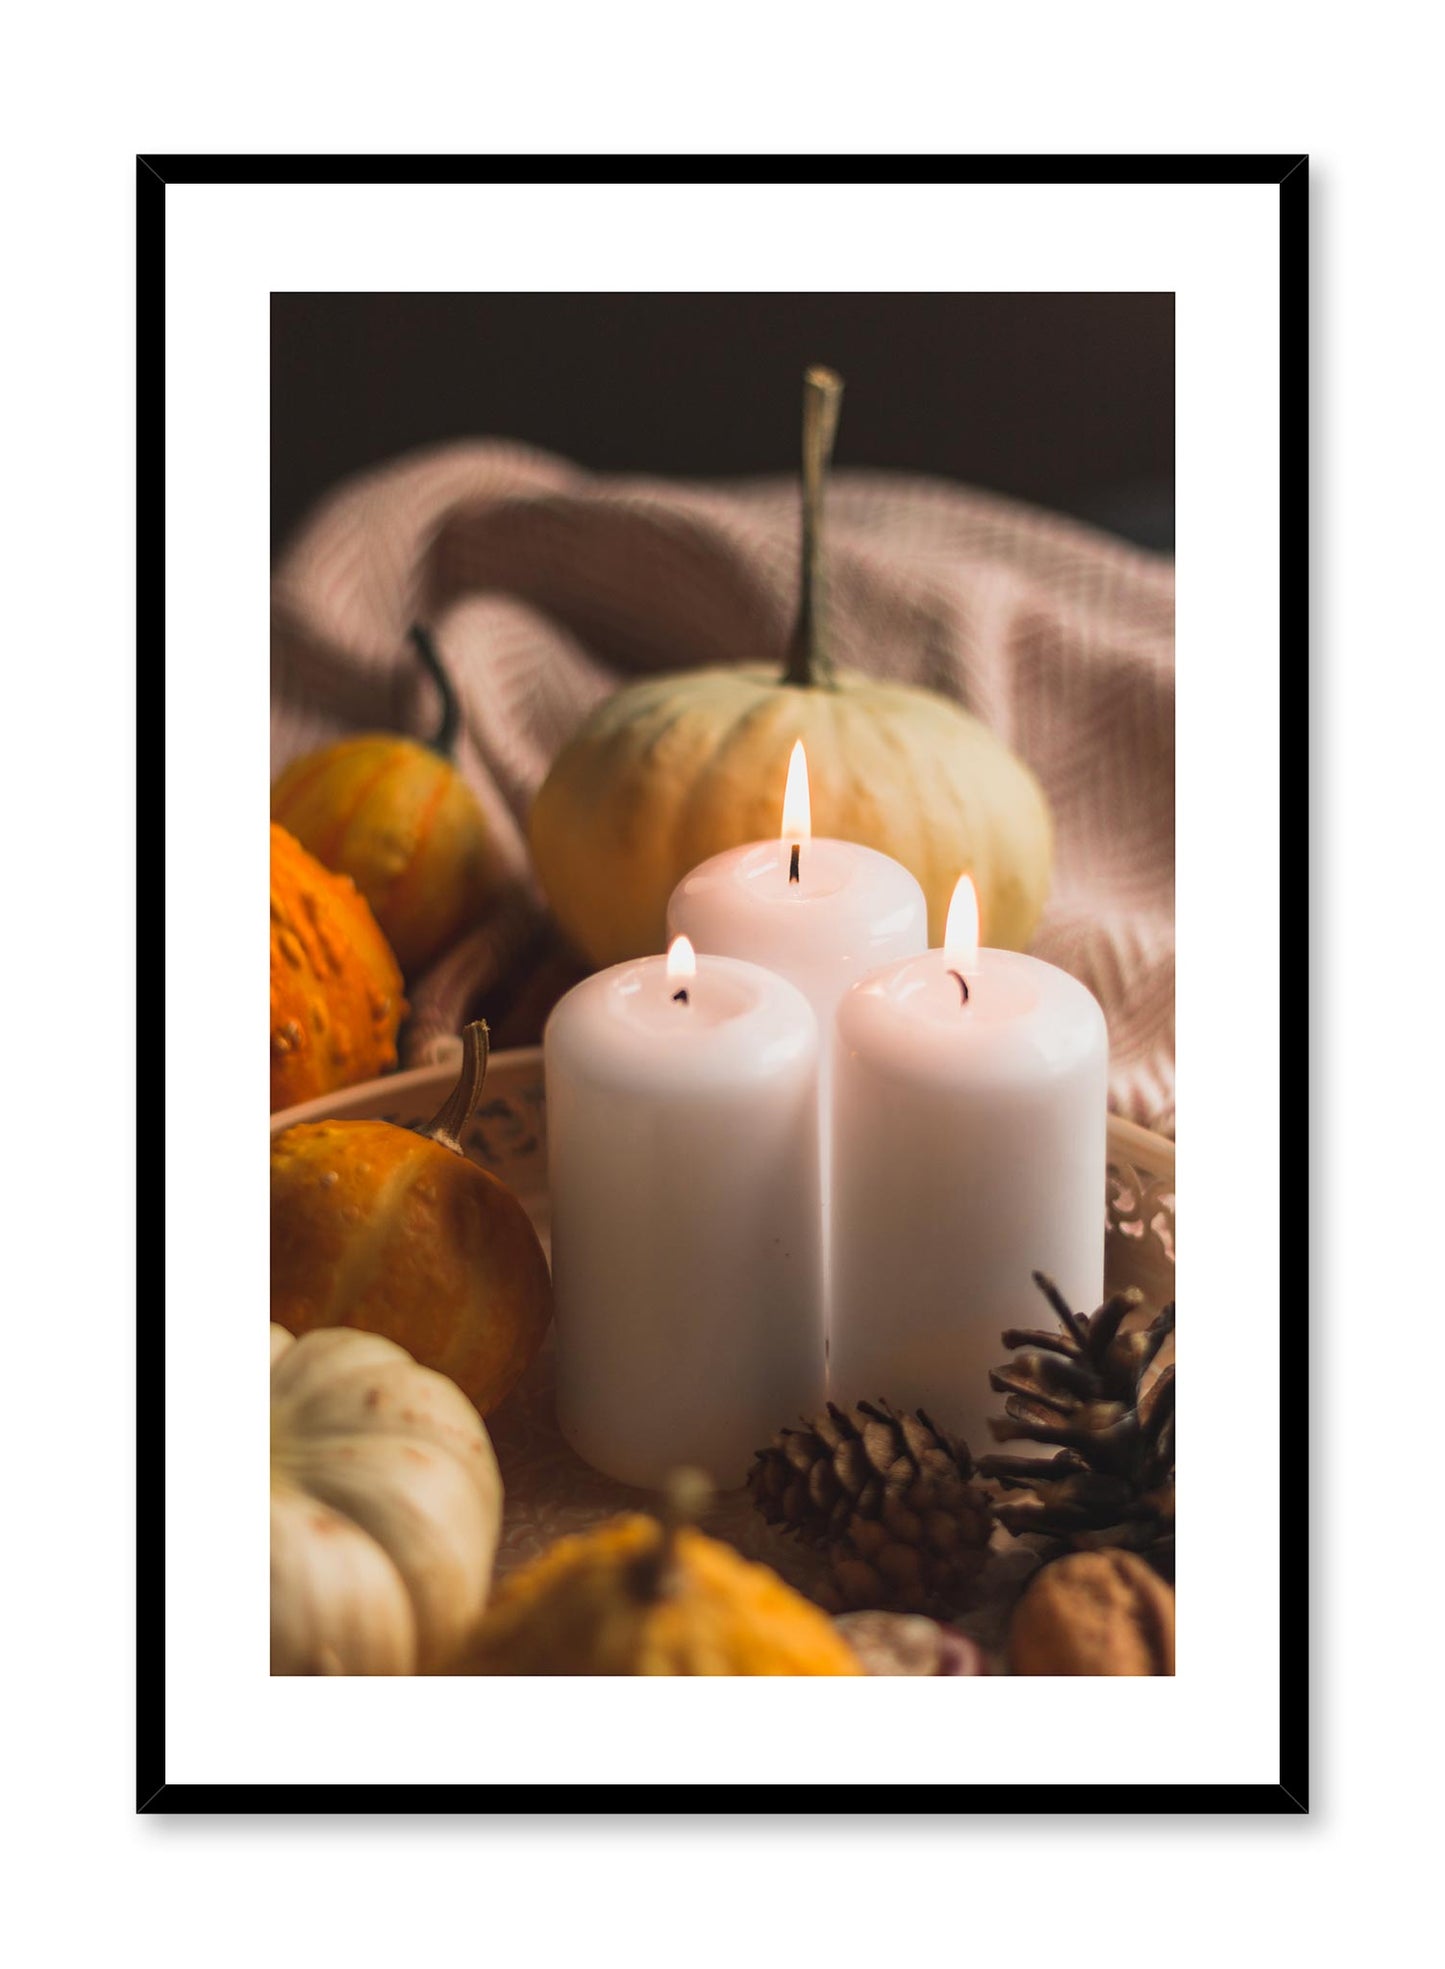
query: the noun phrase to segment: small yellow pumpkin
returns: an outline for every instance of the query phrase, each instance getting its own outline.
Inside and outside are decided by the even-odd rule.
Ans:
[[[856,1675],[864,1672],[829,1618],[786,1585],[770,1568],[746,1561],[728,1546],[678,1522],[681,1506],[672,1504],[664,1523],[639,1513],[619,1517],[590,1532],[565,1537],[506,1581],[454,1672],[495,1675]]]
[[[397,964],[365,901],[349,879],[331,874],[273,821],[270,833],[270,1103],[272,1112],[373,1077],[395,1066],[397,1030],[407,1009]]]
[[[450,1377],[485,1416],[501,1402],[538,1352],[551,1316],[551,1284],[546,1258],[522,1204],[499,1180],[465,1156],[461,1139],[482,1091],[487,1061],[487,1027],[480,1020],[467,1028],[459,1083],[435,1118],[419,1132],[378,1120],[337,1120],[298,1124],[275,1136],[271,1150],[271,1317],[294,1335],[341,1325],[378,1333],[407,1349],[419,1362]]]
[[[856,841],[894,857],[913,873],[928,898],[930,939],[941,943],[949,901],[960,872],[974,876],[984,942],[1002,948],[1026,948],[1046,902],[1052,866],[1052,819],[1034,774],[985,726],[955,703],[928,690],[831,668],[823,632],[821,534],[823,487],[842,387],[830,371],[810,370],[805,390],[802,606],[786,670],[742,666],[651,678],[622,688],[595,711],[558,755],[530,811],[530,840],[537,873],[563,931],[599,966],[663,948],[667,899],[682,876],[717,852],[778,834],[787,764],[795,740],[802,739],[807,755],[815,834]]]
[[[451,761],[460,716],[453,688],[428,633],[419,624],[411,630],[412,641],[443,697],[442,724],[430,745],[396,734],[359,734],[292,762],[272,786],[271,812],[324,866],[351,877],[368,901],[407,978],[412,979],[479,920],[489,900],[506,884],[507,870],[477,800]]]
[[[271,1326],[271,1671],[275,1674],[406,1674],[438,1668],[469,1638],[485,1606],[501,1519],[502,1486],[490,1440],[478,1414],[455,1386],[382,1337],[339,1330],[315,1333],[299,1341]]]

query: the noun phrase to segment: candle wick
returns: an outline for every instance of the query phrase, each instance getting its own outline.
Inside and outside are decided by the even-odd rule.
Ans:
[[[794,843],[791,848],[789,875],[789,884],[797,884],[800,879],[800,844]]]
[[[672,994],[673,1002],[679,1002],[685,1005],[689,1003],[689,995],[686,988],[680,988]]]
[[[969,1001],[970,993],[967,982],[959,971],[950,969],[947,974],[955,979],[960,987],[961,997],[960,1004],[965,1004]]]

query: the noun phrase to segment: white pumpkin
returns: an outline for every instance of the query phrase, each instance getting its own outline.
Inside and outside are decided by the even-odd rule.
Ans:
[[[487,1430],[475,1408],[448,1378],[418,1365],[403,1348],[379,1336],[342,1328],[314,1331],[298,1341],[276,1325],[271,1326],[271,1669],[273,1674],[406,1674],[436,1669],[466,1640],[485,1606],[500,1527],[502,1484]]]

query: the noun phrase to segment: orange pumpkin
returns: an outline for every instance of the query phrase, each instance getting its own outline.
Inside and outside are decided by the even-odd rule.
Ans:
[[[350,876],[367,899],[407,978],[413,978],[479,920],[488,901],[505,885],[508,870],[477,801],[449,758],[460,720],[454,691],[427,632],[418,625],[411,632],[413,643],[443,696],[442,727],[430,745],[394,734],[366,734],[349,738],[292,762],[272,786],[271,814],[328,868]]]
[[[436,1118],[421,1132],[374,1120],[297,1124],[274,1138],[271,1155],[271,1320],[298,1337],[323,1327],[350,1327],[382,1335],[455,1382],[485,1416],[503,1399],[539,1351],[552,1312],[548,1265],[525,1209],[511,1191],[464,1154],[460,1141],[484,1083],[488,1028],[478,1021],[464,1032],[464,1065],[456,1088]]]
[[[271,1111],[374,1077],[397,1064],[396,1035],[406,1008],[398,966],[366,903],[350,880],[329,873],[281,827],[272,823],[270,865],[271,971]]]

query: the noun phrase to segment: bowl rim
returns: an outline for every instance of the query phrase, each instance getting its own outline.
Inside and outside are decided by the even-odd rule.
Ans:
[[[350,1106],[359,1101],[390,1101],[440,1081],[451,1084],[457,1078],[457,1066],[446,1062],[433,1062],[426,1065],[352,1084],[275,1113],[270,1116],[272,1136],[295,1124],[331,1118],[339,1102]],[[542,1046],[494,1050],[488,1059],[488,1079],[529,1069],[541,1070],[543,1055]]]
[[[338,1102],[390,1101],[439,1081],[446,1082],[456,1077],[454,1068],[447,1063],[434,1063],[357,1083],[271,1115],[272,1136],[295,1124],[331,1118]],[[1113,1112],[1108,1115],[1108,1155],[1172,1185],[1175,1177],[1175,1142]],[[489,1077],[543,1071],[543,1047],[538,1045],[498,1050],[490,1055]]]

